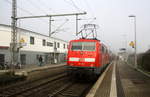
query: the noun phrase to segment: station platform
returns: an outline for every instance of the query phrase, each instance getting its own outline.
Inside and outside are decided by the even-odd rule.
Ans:
[[[138,71],[125,63],[126,62],[120,61],[118,61],[117,64],[116,76],[118,85],[117,88],[118,93],[118,97],[150,97],[150,77],[147,76]]]
[[[23,75],[27,76],[28,74],[29,73],[35,71],[39,71],[45,69],[58,67],[65,66],[66,63],[62,63],[58,64],[46,64],[41,66],[35,65],[25,65],[23,68],[19,69],[15,69],[15,74],[18,75]],[[9,71],[10,70],[0,70],[0,74],[2,74]]]
[[[105,71],[99,78],[93,87],[87,95],[86,97],[150,97],[150,77],[149,77],[138,71],[130,66],[125,62],[118,60],[119,61],[115,61],[111,64],[108,67]]]

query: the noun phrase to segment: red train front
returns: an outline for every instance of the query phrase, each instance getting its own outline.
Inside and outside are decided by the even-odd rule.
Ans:
[[[79,40],[74,40],[70,41],[68,51],[67,61],[68,71],[70,73],[78,73],[76,72],[82,73],[86,73],[88,72],[96,74],[100,74],[101,71],[105,68],[108,63],[109,65],[109,56],[108,51],[105,45],[101,44],[101,42],[99,40],[95,39],[77,39]]]

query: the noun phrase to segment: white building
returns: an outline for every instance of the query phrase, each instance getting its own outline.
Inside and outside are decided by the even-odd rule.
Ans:
[[[27,30],[26,29],[18,28],[18,42],[22,42],[20,43],[24,44],[20,50],[19,58],[21,63],[24,64],[38,64],[38,59],[40,55],[43,57],[43,61],[45,64],[54,63],[54,57],[56,58],[57,62],[57,63],[61,62],[65,60],[65,56],[67,52],[67,48],[68,42],[60,39],[51,37]],[[5,62],[10,62],[11,57],[10,56],[10,51],[11,33],[11,27],[7,25],[1,24],[0,25],[0,62],[1,64]]]

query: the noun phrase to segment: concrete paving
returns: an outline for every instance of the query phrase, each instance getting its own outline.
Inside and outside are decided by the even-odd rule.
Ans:
[[[121,93],[123,93],[122,97],[150,97],[150,78],[147,76],[146,76],[142,73],[131,67],[124,62],[123,61],[119,61],[117,65],[118,69],[117,71],[118,75],[117,77],[119,77],[121,82],[121,87],[119,88],[122,88],[123,92]],[[120,97],[119,93],[118,96],[119,97]]]
[[[93,87],[87,95],[86,97],[150,97],[150,77],[147,76],[137,70],[126,64],[126,62],[120,61],[120,60],[115,62],[107,68],[105,72],[101,75]]]
[[[97,81],[90,91],[87,95],[86,97],[106,97],[110,95],[111,84],[112,72],[114,64],[113,62],[112,64],[110,64],[107,68],[98,79]]]

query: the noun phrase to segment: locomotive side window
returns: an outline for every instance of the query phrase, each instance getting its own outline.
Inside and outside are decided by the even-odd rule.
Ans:
[[[106,52],[105,51],[105,49],[103,45],[102,47],[102,53]]]
[[[107,55],[108,51],[106,48],[106,53]]]
[[[72,45],[71,50],[77,50],[90,51],[95,51],[95,42],[72,42]]]

